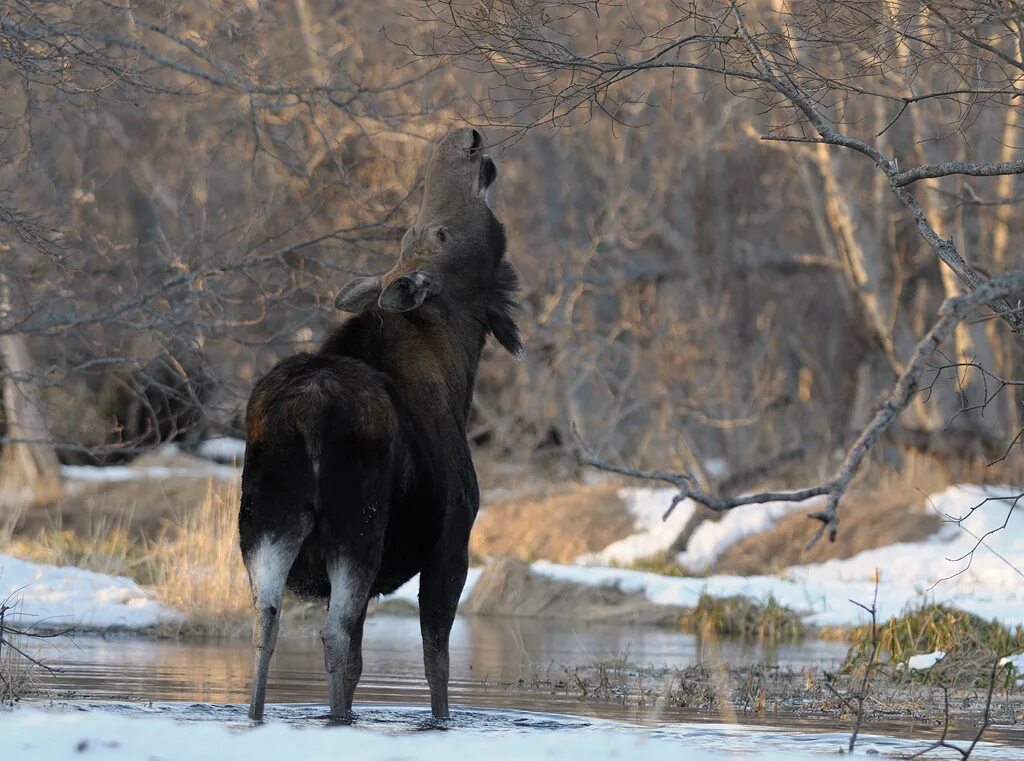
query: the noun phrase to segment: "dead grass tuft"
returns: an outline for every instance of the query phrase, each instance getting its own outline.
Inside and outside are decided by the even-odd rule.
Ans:
[[[246,573],[238,548],[237,509],[239,494],[238,485],[226,491],[214,489],[211,483],[206,496],[198,508],[180,514],[163,540],[154,544],[151,552],[148,575],[155,590],[166,604],[183,612],[187,619],[185,629],[188,633],[207,634],[237,634],[251,616],[250,592]]]
[[[190,635],[240,636],[249,633],[252,619],[251,595],[247,575],[240,556],[237,520],[240,486],[236,481],[230,490],[211,483],[205,498],[199,507],[180,515],[165,533],[162,540],[152,545],[149,555],[148,582],[165,603],[183,613],[186,621],[175,632]],[[281,637],[307,635],[318,630],[322,624],[321,603],[302,600],[287,594],[282,613]]]
[[[12,630],[4,624],[4,614],[13,611],[4,602],[0,601],[0,638],[0,705],[9,704],[32,694],[37,689],[39,672],[42,666],[23,655],[25,638]]]
[[[546,493],[514,497],[486,504],[475,523],[470,542],[470,551],[474,558],[495,558],[503,556],[513,556],[523,560],[547,559],[557,562],[571,562],[580,555],[601,550],[608,545],[634,532],[635,518],[618,495],[619,485],[610,481],[592,485],[568,484]]]
[[[970,685],[987,681],[994,659],[1024,649],[1024,626],[1011,630],[994,621],[989,621],[949,605],[928,604],[910,609],[879,626],[880,652],[895,673],[905,679],[937,684]],[[871,650],[871,635],[870,626],[853,628],[850,637],[852,643],[842,669],[847,672],[862,667]],[[934,667],[922,671],[906,670],[904,665],[912,655],[931,653],[942,650],[946,655]]]
[[[761,640],[771,642],[790,641],[802,638],[806,632],[805,626],[797,612],[780,603],[772,596],[762,602],[743,596],[715,597],[703,591],[694,608],[687,611],[681,619],[682,629],[704,635],[727,636]]]
[[[58,527],[44,528],[31,538],[20,536],[11,539],[7,547],[14,555],[34,562],[63,567],[77,567],[96,572],[117,575],[136,576],[146,561],[145,545],[130,537],[123,523],[119,520],[112,526],[106,516],[102,517],[84,533]]]

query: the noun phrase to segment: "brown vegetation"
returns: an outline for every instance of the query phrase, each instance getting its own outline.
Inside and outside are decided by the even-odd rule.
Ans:
[[[570,482],[559,486],[549,486],[546,491],[502,499],[484,505],[473,529],[470,546],[471,555],[481,559],[507,555],[528,561],[544,559],[560,562],[571,562],[582,554],[597,551],[634,532],[634,520],[625,503],[618,495],[620,484],[607,482],[591,485],[581,485]]]
[[[20,511],[10,533],[22,537],[34,537],[41,532],[55,532],[68,531],[79,537],[92,537],[104,529],[125,531],[134,541],[140,538],[156,539],[175,521],[203,504],[211,488],[221,496],[238,489],[232,478],[212,478],[207,470],[213,463],[186,453],[153,452],[141,456],[124,466],[141,476],[120,481],[112,480],[97,481],[79,480],[66,482],[66,488],[59,497],[34,505],[31,509]],[[174,470],[169,477],[144,477],[143,471],[150,467]]]
[[[776,573],[787,567],[850,557],[863,551],[902,542],[920,541],[934,534],[941,527],[942,519],[925,505],[926,494],[905,486],[887,490],[875,490],[849,496],[846,508],[856,520],[850,520],[834,542],[820,542],[806,549],[817,527],[800,511],[786,516],[773,529],[740,540],[725,550],[708,570],[712,573],[747,575]]]

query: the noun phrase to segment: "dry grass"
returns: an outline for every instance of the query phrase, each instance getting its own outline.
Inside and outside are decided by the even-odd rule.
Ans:
[[[216,489],[211,486],[200,507],[182,514],[166,533],[163,540],[153,545],[150,560],[149,581],[162,601],[185,614],[185,621],[178,633],[201,635],[239,635],[248,633],[252,617],[251,595],[247,576],[238,547],[237,508],[240,495],[237,484],[230,490]],[[321,605],[289,596],[285,600],[281,631],[282,635],[307,634],[318,629],[321,623],[318,613]]]
[[[708,571],[715,573],[742,575],[778,573],[789,566],[851,557],[863,551],[902,542],[920,541],[935,533],[941,526],[941,520],[926,504],[926,495],[940,488],[939,482],[925,490],[911,486],[909,480],[901,485],[893,482],[888,489],[880,485],[867,492],[853,493],[846,498],[842,508],[845,519],[835,542],[819,542],[809,551],[805,548],[815,530],[814,521],[808,520],[807,515],[811,510],[798,510],[784,518],[770,530],[742,539],[726,549]]]
[[[518,496],[486,504],[478,517],[471,536],[470,551],[474,558],[518,557],[523,560],[548,559],[557,562],[571,562],[580,555],[597,551],[634,532],[635,520],[618,494],[619,485],[610,481],[592,485],[562,484],[546,493]]]
[[[764,603],[745,596],[715,597],[703,591],[696,606],[684,613],[680,626],[685,630],[707,635],[736,637],[772,642],[790,641],[802,638],[807,631],[798,613],[769,596]]]
[[[7,704],[32,694],[36,689],[41,666],[25,657],[19,650],[24,650],[24,637],[12,631],[3,625],[3,618],[0,614],[0,704]],[[11,609],[6,609],[9,614]]]
[[[5,646],[0,654],[0,704],[7,704],[30,695],[37,690],[39,668],[21,656],[11,648]],[[12,637],[12,641],[16,646],[22,647],[18,638]]]
[[[108,525],[106,518],[100,520],[86,533],[55,527],[42,529],[32,538],[21,536],[12,538],[6,548],[14,555],[34,562],[63,567],[67,566],[83,568],[95,572],[117,575],[137,576],[140,569],[145,566],[147,559],[145,544],[131,538],[123,524]]]
[[[211,485],[203,502],[197,508],[180,514],[163,539],[153,545],[147,574],[154,589],[166,604],[184,613],[187,619],[186,629],[194,633],[232,633],[246,622],[251,614],[250,592],[246,573],[238,549],[237,508],[239,494],[237,486],[227,491],[215,490]]]
[[[879,626],[880,652],[890,665],[892,674],[903,679],[952,685],[968,685],[979,684],[987,679],[993,662],[998,657],[1024,649],[1024,626],[1011,630],[994,621],[989,621],[951,606],[929,604],[910,609]],[[850,634],[851,647],[843,667],[846,672],[862,667],[871,649],[870,627],[857,627]],[[923,671],[907,671],[903,665],[912,655],[941,651],[947,654],[934,667]]]
[[[72,566],[103,573],[129,576],[152,589],[165,604],[183,613],[184,622],[163,634],[241,636],[249,633],[252,611],[248,578],[238,550],[237,511],[240,484],[208,481],[204,497],[195,505],[178,505],[157,524],[148,524],[157,535],[149,536],[132,523],[130,511],[122,514],[100,513],[87,522],[78,521],[75,530],[55,525],[41,528],[32,536],[15,536],[4,549],[19,557],[56,566]],[[307,635],[321,627],[320,604],[303,601],[288,595],[283,609],[282,636]]]

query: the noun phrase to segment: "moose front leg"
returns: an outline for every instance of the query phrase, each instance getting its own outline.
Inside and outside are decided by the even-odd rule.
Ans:
[[[430,692],[432,713],[435,719],[449,719],[448,685],[449,679],[449,638],[468,570],[468,552],[464,544],[462,550],[448,554],[439,553],[421,572],[419,602],[425,673]]]

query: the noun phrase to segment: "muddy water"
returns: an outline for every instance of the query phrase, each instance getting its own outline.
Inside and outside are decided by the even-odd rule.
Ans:
[[[458,618],[452,634],[451,699],[457,708],[452,727],[478,732],[524,731],[605,726],[610,721],[627,732],[646,727],[694,742],[740,750],[767,747],[835,751],[847,738],[846,727],[794,717],[711,716],[680,708],[652,709],[623,705],[613,700],[588,701],[575,694],[554,694],[529,687],[533,682],[563,679],[573,683],[572,668],[600,662],[682,667],[723,658],[734,664],[765,663],[798,669],[834,667],[846,653],[844,645],[814,641],[771,648],[726,642],[703,647],[696,637],[675,632],[622,626],[590,626],[521,619]],[[251,666],[251,648],[245,640],[165,640],[81,637],[47,643],[40,654],[59,670],[44,686],[58,704],[133,713],[159,713],[190,721],[214,720],[243,726]],[[367,620],[364,642],[364,674],[356,695],[357,723],[383,731],[400,732],[429,726],[428,695],[423,675],[417,618],[379,614]],[[268,696],[267,720],[304,724],[323,720],[326,685],[320,644],[315,637],[281,640],[272,665]],[[905,723],[869,727],[868,745],[885,754],[917,750],[937,732],[932,726]],[[1008,746],[1024,747],[1024,732],[1002,730],[988,735],[993,742],[979,758],[1024,758],[1024,754]]]

